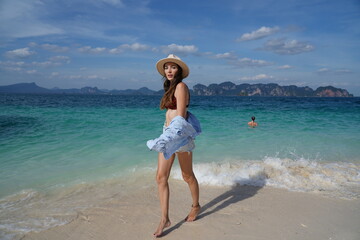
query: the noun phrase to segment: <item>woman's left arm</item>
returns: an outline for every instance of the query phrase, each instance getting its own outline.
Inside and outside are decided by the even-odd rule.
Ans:
[[[186,118],[187,111],[186,107],[188,102],[189,95],[189,91],[187,86],[185,83],[181,82],[176,86],[175,95],[177,102],[177,115],[181,116],[184,118]]]

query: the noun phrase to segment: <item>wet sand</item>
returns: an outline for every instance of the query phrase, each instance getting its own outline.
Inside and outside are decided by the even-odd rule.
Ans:
[[[202,210],[196,221],[191,223],[185,222],[184,219],[190,210],[191,204],[191,197],[186,184],[182,181],[170,179],[170,218],[173,224],[163,232],[162,239],[182,240],[187,239],[204,239],[208,240],[229,239],[244,239],[248,240],[263,239],[285,239],[298,240],[308,239],[355,240],[360,239],[360,199],[350,200],[326,197],[320,194],[295,192],[267,187],[242,186],[230,187],[220,187],[200,186],[200,197]],[[124,239],[151,239],[160,219],[160,209],[157,194],[157,189],[155,184],[144,188],[139,185],[131,191],[115,195],[108,201],[79,213],[76,219],[65,225],[56,227],[37,233],[28,233],[21,239],[26,240],[43,240],[47,239],[58,240],[71,239],[78,240],[99,239],[103,240]]]

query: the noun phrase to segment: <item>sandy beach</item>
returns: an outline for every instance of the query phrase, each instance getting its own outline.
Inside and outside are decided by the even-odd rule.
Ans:
[[[228,187],[220,187],[200,186],[202,211],[198,218],[195,222],[189,223],[183,221],[190,209],[191,201],[187,186],[184,182],[178,180],[170,179],[170,217],[173,224],[165,230],[162,239],[178,240],[183,239],[245,239],[249,240],[262,239],[302,239],[354,240],[360,238],[360,200],[347,200],[323,196],[319,193],[309,193],[295,192],[267,187],[242,186]],[[99,206],[79,212],[75,220],[65,225],[56,227],[37,233],[28,233],[22,240],[39,240],[48,239],[57,240],[72,239],[76,240],[99,239],[152,239],[160,217],[160,211],[155,182],[152,186],[142,187],[138,184],[128,193],[115,195],[108,201]]]

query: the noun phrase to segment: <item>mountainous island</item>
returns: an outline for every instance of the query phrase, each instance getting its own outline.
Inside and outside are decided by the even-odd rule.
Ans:
[[[249,84],[245,83],[243,84],[237,85],[231,82],[225,82],[218,84],[211,84],[207,86],[200,84],[195,85],[193,88],[194,95],[214,96],[215,95],[238,96],[263,96],[265,97],[270,96],[293,97],[354,97],[347,90],[330,86],[323,87],[319,87],[315,90],[307,86],[303,87],[299,87],[294,85],[286,86],[281,86],[277,84],[273,83],[265,84]]]
[[[192,95],[203,96],[258,96],[267,97],[271,96],[286,97],[354,97],[347,90],[331,86],[319,87],[315,90],[309,87],[299,87],[294,85],[286,86],[281,86],[275,83],[263,84],[248,84],[246,83],[237,85],[231,82],[225,82],[218,84],[211,84],[207,86],[200,84],[196,84],[191,91]],[[155,91],[145,87],[135,90],[136,89],[116,90],[99,89],[96,87],[86,87],[79,89],[74,88],[72,89],[64,89],[56,88],[48,89],[39,86],[34,83],[22,83],[5,86],[0,86],[0,93],[38,94],[87,94],[110,95],[159,95],[163,94],[163,90]]]
[[[65,89],[55,88],[49,89],[38,86],[36,83],[32,82],[33,83],[21,83],[5,86],[0,86],[0,93],[7,93],[30,94],[95,94],[100,95],[104,94],[111,95],[153,95],[162,94],[163,91],[159,91],[159,92],[151,90],[145,87],[136,90],[132,89],[120,90],[113,90],[101,89],[101,90],[96,87],[85,87],[78,89],[77,88]]]

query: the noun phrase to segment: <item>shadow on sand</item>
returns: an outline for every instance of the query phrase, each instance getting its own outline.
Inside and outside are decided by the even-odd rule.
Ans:
[[[259,190],[265,186],[265,181],[259,182],[259,178],[256,186],[243,185],[237,184],[229,190],[218,196],[212,200],[201,207],[201,211],[196,220],[199,220],[227,207],[232,204],[235,204],[243,200],[251,197],[255,195]],[[182,220],[175,225],[171,227],[163,232],[162,237],[166,235],[179,228],[186,220]]]

